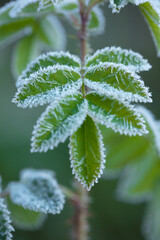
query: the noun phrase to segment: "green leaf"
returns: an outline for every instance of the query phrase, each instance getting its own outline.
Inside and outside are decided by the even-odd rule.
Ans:
[[[39,54],[39,49],[37,39],[34,34],[32,34],[30,35],[25,37],[17,43],[16,47],[15,47],[12,59],[12,69],[15,76],[16,77],[18,77],[31,61],[33,61]]]
[[[67,12],[74,11],[78,9],[78,6],[77,1],[73,0],[69,0],[71,1],[62,1],[58,6],[59,9],[61,9],[61,11]]]
[[[12,203],[10,199],[7,200],[9,201],[7,201],[9,209],[11,213],[11,216],[14,226],[19,229],[26,230],[36,230],[41,227],[44,222],[46,218],[46,215],[44,214],[33,211],[32,211],[25,209],[24,208],[13,203]]]
[[[114,99],[106,97],[102,95],[99,95],[95,93],[91,93],[86,96],[86,97],[88,101],[89,109],[89,115],[96,121],[104,125],[108,128],[112,128],[115,132],[119,132],[121,134],[129,135],[131,136],[140,135],[140,136],[148,132],[145,127],[144,120],[136,109],[133,108],[133,106],[124,103]]]
[[[153,40],[155,44],[157,50],[157,54],[159,58],[160,56],[160,27],[157,25],[146,11],[144,11],[144,10],[140,5],[140,8],[148,24],[149,28],[151,32],[151,34],[153,38]]]
[[[40,41],[44,44],[44,46],[49,48],[53,50],[61,50],[65,49],[66,43],[66,36],[65,31],[60,21],[56,17],[52,15],[48,15],[48,16],[42,19],[41,19],[39,28],[37,33]]]
[[[114,133],[112,130],[102,127],[100,128],[102,132],[104,145],[105,145],[108,151],[107,157],[108,159],[106,166],[106,171],[110,170],[115,171],[123,169],[128,163],[130,163],[138,161],[147,151],[147,149],[151,147],[151,144],[150,139],[148,135],[140,136],[136,136],[130,137]]]
[[[39,0],[40,4],[39,2],[39,10],[46,9],[52,7],[54,7],[54,3],[55,4],[59,2],[59,0]]]
[[[79,93],[73,95],[65,97],[64,99],[56,103],[51,104],[42,115],[38,121],[36,126],[35,127],[33,132],[32,143],[32,151],[35,152],[39,151],[40,152],[44,151],[45,153],[48,149],[52,149],[57,146],[60,142],[64,142],[70,135],[72,135],[83,122],[86,117],[87,112],[88,108],[87,101],[83,99],[82,95]]]
[[[55,178],[51,171],[43,170],[26,169],[21,172],[20,181],[21,182],[12,182],[8,185],[8,189],[10,193],[10,198],[13,203],[31,211],[39,212],[41,213],[48,214],[46,213],[55,214],[59,214],[62,210],[64,206],[64,196]]]
[[[31,107],[41,105],[55,101],[58,99],[71,94],[77,91],[81,86],[82,82],[81,77],[79,72],[74,70],[72,67],[56,65],[57,66],[49,66],[45,68],[40,68],[40,70],[30,75],[30,76],[18,90],[13,101],[15,103],[20,107],[26,108],[27,107]]]
[[[41,69],[41,68],[45,68],[49,66],[53,66],[58,64],[63,65],[69,66],[75,68],[80,68],[80,59],[77,57],[68,53],[68,52],[50,52],[46,54],[44,54],[39,57],[34,61],[30,63],[26,69],[19,78],[17,82],[17,87],[21,86],[25,80],[29,78],[31,74],[35,73]]]
[[[126,168],[123,175],[122,176],[118,185],[117,194],[118,198],[124,201],[136,203],[144,201],[150,198],[153,189],[158,178],[159,178],[160,164],[155,153],[150,149],[149,148],[147,152],[138,162],[128,165]]]
[[[3,240],[11,240],[12,238],[12,233],[14,230],[14,229],[11,224],[10,213],[7,208],[7,206],[3,198],[0,198],[0,239]],[[0,179],[0,194],[1,192],[1,177]]]
[[[14,6],[10,12],[10,16],[13,18],[20,17],[26,17],[40,15],[42,12],[42,14],[48,12],[50,12],[54,10],[54,6],[52,5],[51,7],[51,5],[45,8],[46,9],[39,8],[39,2],[41,1],[37,0],[28,0],[24,1],[16,1]]]
[[[125,66],[121,64],[109,63],[99,63],[101,64],[91,67],[89,67],[86,72],[85,77],[85,84],[90,88],[95,90],[101,94],[105,95],[109,97],[113,97],[120,100],[124,101],[125,100],[129,101],[142,102],[150,102],[152,101],[150,97],[151,95],[148,90],[148,88],[144,86],[144,82],[142,81],[138,75],[131,71]]]
[[[126,66],[132,71],[140,72],[141,71],[146,71],[150,69],[151,67],[151,66],[146,59],[145,59],[138,53],[136,53],[131,50],[126,50],[122,49],[119,47],[106,47],[106,48],[96,51],[91,57],[87,56],[86,59],[86,66],[88,67],[97,65],[101,62],[105,63],[106,62],[110,62],[118,64],[122,64]]]
[[[92,119],[91,117],[87,116],[86,120],[84,122],[78,130],[71,136],[70,141],[70,152],[71,166],[76,177],[89,191],[94,184],[94,183],[98,181],[98,178],[100,178],[103,172],[104,165],[105,161],[104,147],[103,146],[102,137],[100,131],[98,127]]]
[[[148,204],[147,203],[145,217],[143,223],[143,233],[145,237],[145,239],[150,240],[159,240],[160,236],[160,217],[159,219],[160,214],[160,210],[159,206],[160,200],[160,196],[159,181],[158,181],[155,187],[152,198]]]
[[[88,24],[88,29],[90,33],[95,35],[103,33],[103,32],[105,28],[105,19],[102,11],[98,6],[94,7],[90,13]]]
[[[11,43],[12,42],[16,40],[22,36],[28,34],[32,29],[31,27],[34,21],[32,18],[26,18],[28,19],[23,18],[25,19],[16,19],[7,23],[0,25],[0,45],[5,44]]]
[[[150,18],[154,21],[154,23],[160,26],[160,2],[157,0],[151,1],[153,0],[130,0],[130,2],[140,7],[141,10],[146,13],[149,17]]]
[[[2,25],[10,21],[11,21],[11,19],[9,15],[9,13],[12,8],[15,4],[15,2],[11,2],[4,5],[4,6],[0,8],[0,25]]]

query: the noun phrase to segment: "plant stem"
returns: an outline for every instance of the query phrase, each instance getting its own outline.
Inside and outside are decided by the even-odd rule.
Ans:
[[[73,228],[72,231],[72,240],[87,240],[88,238],[89,227],[88,220],[89,213],[88,212],[88,205],[89,201],[88,194],[87,190],[81,186],[77,181],[75,184],[77,191],[78,198],[72,199],[71,201],[75,209],[74,215],[72,219]]]
[[[78,198],[71,199],[71,201],[75,209],[75,212],[72,221],[73,226],[72,233],[72,240],[87,240],[88,238],[89,227],[88,220],[89,213],[88,212],[88,206],[89,202],[88,191],[78,183],[76,182],[75,187],[76,185],[76,194]],[[81,73],[82,79],[84,80],[84,73],[85,59],[87,52],[87,43],[88,41],[87,26],[89,15],[89,11],[87,11],[87,7],[85,3],[85,0],[79,0],[79,12],[81,21],[81,25],[80,29],[78,33],[78,38],[80,42],[80,48],[81,68]],[[85,85],[83,80],[82,88],[81,89],[84,99],[86,94],[87,90]]]

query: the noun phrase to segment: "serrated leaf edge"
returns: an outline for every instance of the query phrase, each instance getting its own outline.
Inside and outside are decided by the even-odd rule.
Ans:
[[[69,118],[73,125],[73,121],[75,125],[67,129],[66,133],[55,141],[54,136],[46,143],[42,144],[41,147],[37,148],[36,145],[36,141],[37,131],[40,127],[42,121],[44,120],[45,116],[50,110],[56,108],[59,104],[61,102],[57,101],[56,103],[49,105],[45,111],[45,113],[44,111],[39,119],[38,118],[37,124],[36,124],[32,133],[31,144],[31,152],[47,152],[49,149],[52,150],[56,147],[57,147],[60,142],[62,143],[66,141],[67,138],[75,132],[84,121],[87,115],[88,109],[88,103],[86,99],[84,99],[84,102],[80,105],[79,110],[80,111]],[[53,107],[54,105],[54,108]]]
[[[99,139],[99,144],[101,151],[101,164],[99,173],[95,180],[88,186],[85,182],[83,178],[78,174],[74,167],[74,157],[72,152],[71,139],[70,140],[69,145],[69,149],[70,161],[72,170],[72,174],[74,174],[76,179],[81,183],[83,187],[87,188],[88,191],[90,191],[92,187],[93,187],[95,183],[98,183],[98,179],[101,178],[101,177],[103,173],[104,168],[105,170],[106,157],[106,153],[105,155],[106,149],[104,148],[103,139],[103,138],[100,130],[97,124],[95,122],[98,131]]]

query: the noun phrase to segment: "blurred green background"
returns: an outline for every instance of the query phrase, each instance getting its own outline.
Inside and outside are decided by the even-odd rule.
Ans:
[[[9,181],[18,179],[20,170],[27,167],[42,168],[51,169],[55,171],[59,182],[64,185],[71,186],[73,177],[71,172],[68,151],[68,142],[61,144],[55,150],[40,154],[36,153],[30,154],[30,139],[33,126],[45,107],[41,107],[28,110],[18,109],[16,105],[11,102],[15,92],[15,81],[12,76],[11,71],[11,64],[12,52],[14,45],[3,48],[0,52],[0,137],[0,175],[2,175],[4,185]],[[118,14],[113,15],[108,7],[103,7],[106,18],[106,29],[105,34],[91,38],[91,45],[94,50],[108,46],[121,46],[122,48],[131,49],[142,54],[146,58],[147,58],[153,67],[150,72],[146,72],[141,75],[143,79],[153,94],[153,103],[146,106],[155,114],[156,118],[160,118],[159,104],[160,102],[160,59],[157,58],[155,47],[147,26],[137,7],[129,5]],[[90,208],[91,214],[90,225],[91,223],[90,235],[92,240],[142,240],[144,239],[141,233],[141,222],[145,206],[144,204],[138,205],[129,205],[116,201],[114,193],[116,185],[116,181],[101,180],[95,186],[90,193],[92,200]],[[73,211],[68,202],[61,215],[49,216],[43,227],[39,231],[35,232],[16,231],[14,234],[14,240],[33,240],[37,239],[42,240],[65,240],[69,239],[69,231],[70,227],[69,222]],[[72,53],[78,54],[78,45],[76,40],[70,36],[76,33],[71,29],[70,25],[65,23],[66,30],[68,35],[68,42],[67,49]],[[1,0],[0,4],[1,6],[8,1]]]

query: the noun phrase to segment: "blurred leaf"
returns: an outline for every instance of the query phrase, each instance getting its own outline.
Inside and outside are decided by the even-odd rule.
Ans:
[[[40,54],[38,44],[37,39],[34,34],[32,34],[30,35],[25,37],[17,43],[16,47],[15,47],[12,59],[12,69],[15,76],[17,78],[27,66],[31,61],[32,61]]]
[[[96,125],[94,121],[88,115],[86,119],[80,128],[71,136],[70,141],[70,152],[71,166],[76,177],[89,191],[94,184],[94,183],[98,181],[98,178],[100,178],[103,172],[104,165],[105,161],[105,155],[103,146],[102,137],[99,129]]]
[[[10,199],[7,200],[9,201],[7,201],[9,209],[11,213],[11,216],[14,226],[19,229],[26,230],[36,230],[41,227],[44,222],[47,216],[41,213],[36,212],[25,209],[22,207],[12,203]]]
[[[160,210],[159,206],[160,202],[160,194],[159,181],[158,181],[154,190],[154,193],[152,198],[146,207],[146,211],[144,220],[143,225],[143,232],[146,240],[159,240],[160,236]]]
[[[118,198],[124,201],[134,203],[143,201],[149,199],[156,182],[159,177],[160,167],[160,163],[156,156],[149,148],[147,152],[147,153],[135,163],[128,165],[124,171],[119,181],[118,187],[117,190],[117,194]]]
[[[60,21],[56,17],[52,15],[48,15],[45,19],[44,17],[40,22],[40,25],[37,32],[39,39],[44,45],[45,46],[47,46],[53,50],[64,50],[66,45],[66,34],[64,29]]]
[[[105,28],[105,18],[102,11],[99,7],[95,6],[97,7],[94,7],[90,13],[88,25],[88,29],[91,34],[95,35],[103,33],[103,32]]]
[[[0,239],[3,240],[11,240],[12,238],[12,233],[14,230],[11,224],[10,213],[7,208],[7,206],[3,198],[0,198]],[[1,177],[0,180],[0,193],[2,192],[1,185]]]
[[[13,182],[9,183],[8,188],[8,189],[10,193],[10,198],[13,203],[31,211],[39,212],[41,213],[48,214],[46,213],[55,214],[59,214],[63,208],[64,206],[64,196],[53,174],[51,174],[51,171],[44,170],[40,170],[26,169],[26,170],[21,171],[20,182]]]

